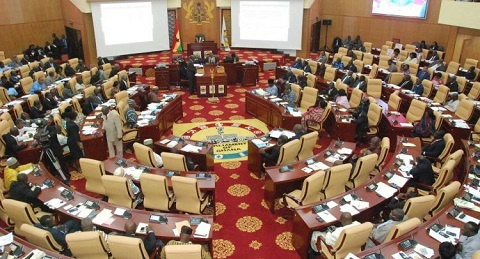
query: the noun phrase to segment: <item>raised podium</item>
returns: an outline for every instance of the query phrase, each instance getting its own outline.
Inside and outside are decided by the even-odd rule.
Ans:
[[[197,68],[197,74],[203,74],[196,77],[196,86],[197,96],[202,97],[222,97],[227,95],[227,76],[224,67],[220,66],[218,67],[215,65],[210,65],[206,64],[203,68]]]
[[[217,51],[218,47],[216,43],[212,41],[208,42],[207,40],[206,42],[198,43],[191,43],[187,44],[187,52],[188,56],[192,55],[196,55],[201,57],[203,59],[206,57],[205,52],[206,51],[214,53],[212,54],[217,54]]]

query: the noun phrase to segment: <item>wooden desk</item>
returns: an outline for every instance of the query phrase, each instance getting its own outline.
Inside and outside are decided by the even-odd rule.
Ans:
[[[39,165],[43,172],[41,176],[28,175],[29,182],[33,183],[37,185],[41,185],[45,179],[50,179],[56,183],[54,187],[42,190],[38,198],[43,202],[47,202],[53,198],[58,198],[67,202],[65,206],[69,204],[74,206],[80,203],[84,203],[88,200],[96,201],[100,208],[97,213],[104,209],[108,209],[114,212],[119,206],[110,204],[99,199],[96,199],[74,190],[60,182],[60,181],[50,174],[43,164],[39,164]],[[189,220],[194,217],[200,217],[207,220],[211,224],[213,225],[213,216],[207,215],[187,215],[171,213],[160,213],[168,218],[167,224],[162,224],[149,222],[149,218],[151,214],[160,214],[157,212],[153,212],[135,209],[128,209],[132,215],[131,219],[136,223],[149,223],[157,238],[167,242],[170,240],[179,240],[179,237],[174,235],[172,229],[175,229],[175,223],[180,221]],[[113,215],[114,221],[110,224],[96,224],[97,228],[106,231],[107,233],[113,231],[123,233],[124,231],[124,226],[127,219]],[[192,242],[200,244],[208,244],[212,253],[213,228],[212,228],[208,237],[209,238],[199,238],[192,236]],[[78,217],[78,215],[72,215],[62,208],[60,208],[55,211],[61,217],[62,222],[68,219],[76,219],[80,221],[82,218]],[[69,201],[65,200],[60,194],[59,187],[63,187],[73,192],[74,199]],[[194,225],[192,228],[196,228]]]
[[[332,110],[333,111],[327,119],[326,128],[332,138],[333,139],[351,142],[355,142],[355,137],[357,124],[350,120],[353,118],[349,110],[340,105],[336,105]]]
[[[227,83],[227,77],[226,73],[217,73],[217,65],[209,65],[205,64],[204,67],[204,72],[203,76],[196,76],[196,89],[198,97],[209,97],[214,96],[219,97],[226,96],[228,87]]]
[[[264,199],[271,212],[274,213],[275,199],[282,197],[284,193],[288,193],[296,189],[301,189],[304,179],[313,174],[312,173],[308,174],[301,170],[306,165],[304,160],[296,162],[289,165],[293,167],[293,171],[285,172],[284,173],[280,172],[280,167],[276,166],[274,167],[266,168],[265,179],[265,184]],[[322,162],[328,166],[332,166],[333,164],[326,161],[324,154],[327,150],[334,152],[341,148],[348,148],[354,151],[356,147],[356,143],[344,142],[341,147],[335,147],[335,140],[332,140],[329,146],[323,151],[315,155],[314,157],[318,162]],[[347,156],[348,159],[351,156]]]
[[[214,42],[203,42],[201,43],[191,43],[187,44],[187,52],[188,56],[193,55],[195,51],[200,51],[200,57],[203,59],[205,59],[207,55],[205,55],[205,51],[210,51],[214,54],[217,54],[217,44]]]
[[[89,125],[97,125],[97,131],[91,135],[84,135],[81,129],[80,133],[80,139],[83,145],[85,157],[101,161],[106,159],[108,157],[107,152],[107,144],[106,137],[102,129],[103,119],[95,117],[95,119],[89,119],[85,118],[82,127]],[[101,114],[101,111],[93,111],[90,116],[96,116]]]
[[[259,78],[259,65],[246,65],[242,62],[240,63],[236,63],[219,63],[219,65],[224,67],[227,75],[227,81],[229,85],[236,84],[242,84],[242,86],[256,86]]]
[[[164,144],[160,143],[161,140],[156,141],[154,144],[154,151],[159,154],[162,152],[172,152],[173,149],[176,149],[176,152],[192,159],[193,162],[198,165],[198,170],[203,171],[214,171],[213,145],[207,142],[207,146],[202,148],[200,152],[196,153],[197,152],[188,152],[181,150],[185,145],[190,144],[196,146],[197,141],[187,140],[181,139],[184,141],[178,143],[175,147],[171,148]],[[168,139],[172,140],[175,136],[171,135],[167,137],[161,139]]]
[[[171,80],[170,79],[170,75],[169,66],[165,67],[160,67],[162,68],[157,67],[153,68],[155,69],[155,85],[159,87],[160,90],[165,90],[169,89]]]
[[[301,117],[295,117],[289,114],[285,114],[285,108],[276,104],[261,96],[254,94],[250,91],[245,93],[245,108],[247,113],[255,117],[269,126],[276,128],[277,127],[285,129],[291,130],[295,124],[299,124],[301,121]]]
[[[398,175],[397,168],[390,161],[386,161],[384,169],[374,177],[356,188],[339,195],[326,200],[305,206],[299,207],[295,210],[293,222],[293,230],[292,243],[295,248],[302,258],[307,258],[307,253],[310,243],[310,239],[313,231],[319,230],[323,230],[328,226],[339,223],[341,213],[339,206],[329,209],[329,212],[338,220],[330,223],[320,222],[316,219],[317,214],[313,212],[312,207],[319,204],[325,204],[330,201],[334,201],[340,205],[340,201],[345,195],[353,193],[360,198],[369,202],[369,208],[364,210],[359,210],[359,214],[353,216],[355,220],[362,222],[369,221],[371,220],[371,216],[380,211],[388,200],[379,196],[374,192],[368,191],[365,187],[374,182],[378,183],[381,182],[388,184],[387,179],[382,176],[387,172],[393,168]],[[414,143],[416,147],[407,149],[407,154],[411,154],[414,158],[421,154],[421,144],[419,138],[409,138],[407,142]],[[393,155],[399,154],[404,146],[398,144]],[[402,137],[397,137],[397,143],[400,143]]]
[[[68,258],[73,258],[48,250],[43,248],[35,245],[15,235],[14,236],[14,242],[12,243],[22,246],[23,252],[24,253],[20,257],[25,256],[29,254],[32,251],[37,249],[38,250],[45,252],[46,255],[49,256],[61,259]],[[0,234],[1,236],[6,235],[10,232],[2,228],[0,228]]]

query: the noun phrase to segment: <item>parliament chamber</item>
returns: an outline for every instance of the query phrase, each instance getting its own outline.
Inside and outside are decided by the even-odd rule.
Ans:
[[[0,13],[0,25],[7,29],[2,34],[18,39],[18,45],[7,39],[0,39],[0,148],[1,162],[0,228],[4,256],[10,258],[293,258],[480,258],[479,208],[480,198],[480,107],[479,26],[468,21],[468,17],[455,22],[448,18],[453,2],[461,5],[463,1],[417,1],[413,5],[424,2],[427,15],[423,19],[373,14],[375,1],[320,0],[302,1],[303,25],[299,46],[291,49],[266,45],[259,38],[254,48],[243,42],[235,23],[241,20],[235,12],[237,0],[166,1],[170,43],[166,49],[99,56],[109,52],[100,46],[95,5],[119,2],[110,0],[46,0],[44,5],[21,0]],[[34,14],[51,10],[58,12],[44,19]],[[4,14],[11,11],[23,14],[15,18]],[[38,29],[38,33],[25,33],[28,26]],[[472,1],[468,8],[480,6]]]

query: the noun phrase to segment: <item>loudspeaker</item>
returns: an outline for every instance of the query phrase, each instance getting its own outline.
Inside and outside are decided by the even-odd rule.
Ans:
[[[332,24],[332,20],[330,19],[324,19],[322,22],[322,24],[328,26]]]

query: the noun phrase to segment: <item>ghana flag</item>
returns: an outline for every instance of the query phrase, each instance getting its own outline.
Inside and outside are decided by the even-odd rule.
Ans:
[[[180,34],[179,30],[178,19],[176,19],[175,22],[175,31],[173,36],[173,40],[172,51],[174,53],[179,53],[183,52],[183,50],[181,42]]]

